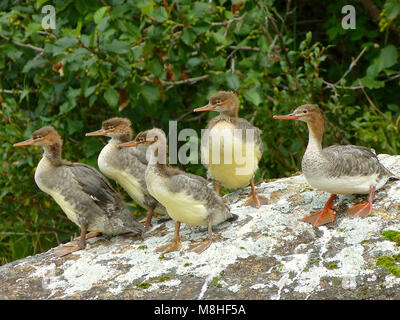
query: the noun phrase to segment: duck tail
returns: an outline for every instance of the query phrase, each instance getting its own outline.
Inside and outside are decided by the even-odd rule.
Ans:
[[[231,215],[232,216],[225,221],[232,222],[237,220],[239,216],[236,214],[230,213]]]

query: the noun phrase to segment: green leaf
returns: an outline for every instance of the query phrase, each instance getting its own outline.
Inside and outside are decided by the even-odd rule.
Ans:
[[[184,43],[189,46],[192,45],[196,38],[196,34],[189,29],[188,28],[184,28],[186,29],[183,29],[182,36],[181,38]]]
[[[18,49],[16,46],[9,44],[5,44],[3,48],[5,49],[3,50],[2,50],[6,55],[8,57],[12,60],[15,61],[21,57],[23,53],[22,50]]]
[[[82,132],[84,128],[83,121],[79,120],[78,120],[67,118],[67,120],[68,134],[71,135],[77,132]]]
[[[219,56],[216,57],[211,59],[211,63],[214,69],[217,70],[222,70],[224,69],[226,65],[226,61],[223,57]]]
[[[60,109],[59,114],[61,115],[67,113],[73,109],[75,108],[76,104],[75,105],[69,101],[67,101],[63,103],[60,107]]]
[[[236,74],[228,72],[226,75],[225,80],[229,89],[234,90],[238,89],[240,86],[240,82],[239,78]]]
[[[188,58],[187,65],[190,67],[194,67],[202,63],[202,58],[198,57],[193,57],[189,59]]]
[[[153,75],[157,77],[159,77],[163,74],[164,70],[163,66],[160,61],[159,59],[155,58],[150,61],[150,63],[149,68]]]
[[[27,38],[31,35],[37,33],[37,31],[41,30],[42,29],[42,25],[40,23],[32,22],[28,24],[28,26],[25,31],[25,39]]]
[[[245,99],[257,106],[261,103],[261,98],[258,92],[254,90],[250,91],[251,90],[246,90],[244,94]]]
[[[119,94],[117,90],[112,87],[110,87],[105,91],[104,96],[104,97],[107,102],[110,106],[114,107],[118,105],[119,98]]]
[[[55,43],[52,50],[54,55],[58,55],[62,53],[68,48],[72,46],[77,44],[77,40],[75,35],[66,35],[55,42]]]
[[[153,10],[154,3],[153,0],[139,0],[141,1],[137,1],[137,6],[139,7],[142,14],[150,15]]]
[[[119,54],[125,54],[130,52],[130,46],[126,42],[114,39],[111,43],[106,44],[104,47],[106,51],[110,51]]]
[[[159,22],[163,22],[167,20],[168,16],[168,14],[165,8],[163,7],[159,7],[152,11],[151,16],[156,20]]]
[[[50,0],[37,0],[36,5],[37,3],[37,8],[39,8],[45,3],[49,1]]]
[[[391,20],[395,19],[400,13],[400,0],[386,0],[385,5],[384,3],[384,8],[388,19]]]
[[[133,56],[135,61],[136,61],[140,58],[142,57],[143,53],[143,47],[139,45],[139,46],[134,47],[133,52]]]
[[[383,81],[379,81],[372,78],[368,76],[367,76],[360,79],[361,83],[368,88],[372,89],[377,88],[381,88],[385,86],[385,84]],[[360,82],[356,81],[351,85],[354,86],[358,86]]]
[[[224,34],[220,33],[215,33],[215,32],[211,34],[212,37],[217,44],[227,45],[228,43],[228,42]]]
[[[197,18],[202,18],[208,14],[208,8],[211,7],[210,4],[206,3],[196,2],[193,7],[192,10],[192,14]]]
[[[379,58],[378,58],[380,62],[382,65],[382,69],[385,68],[389,68],[394,65],[397,61],[398,57],[398,52],[395,46],[393,45],[389,45],[387,46],[381,50]]]
[[[30,60],[25,64],[23,69],[22,70],[23,73],[27,73],[28,72],[32,69],[42,67],[46,65],[47,64],[47,60],[42,58],[40,58],[36,60]]]
[[[144,97],[150,104],[156,102],[160,97],[160,93],[157,87],[151,86],[149,85],[145,85],[140,88],[141,93]]]
[[[367,76],[371,78],[373,78],[378,75],[381,70],[392,67],[397,61],[398,59],[398,53],[396,47],[393,45],[389,45],[382,49],[381,49],[378,57],[374,59],[372,65],[369,66],[367,70]]]
[[[93,16],[93,19],[96,25],[98,25],[100,23],[106,12],[110,7],[108,6],[103,6],[96,11]]]

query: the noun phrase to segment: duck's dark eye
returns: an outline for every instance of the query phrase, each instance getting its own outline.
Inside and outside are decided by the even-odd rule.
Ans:
[[[217,100],[216,103],[217,104],[221,104],[222,101],[221,100]]]
[[[307,113],[308,111],[307,110],[303,110],[303,113]]]

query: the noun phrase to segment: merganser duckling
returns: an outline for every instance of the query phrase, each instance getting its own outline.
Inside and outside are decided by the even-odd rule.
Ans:
[[[50,126],[46,126],[33,132],[31,139],[14,144],[15,147],[33,145],[41,145],[44,150],[43,156],[38,165],[34,176],[37,186],[44,192],[52,196],[70,220],[80,227],[81,231],[80,240],[78,246],[74,245],[66,254],[86,248],[87,231],[106,234],[115,235],[130,233],[134,235],[141,235],[144,229],[142,225],[136,220],[118,194],[112,187],[103,175],[94,168],[82,163],[71,163],[61,158],[62,146],[62,139],[54,128]]]
[[[136,148],[120,148],[118,145],[132,140],[132,136],[131,121],[126,118],[115,117],[102,122],[102,129],[92,132],[86,134],[86,136],[106,136],[111,137],[110,141],[101,151],[98,158],[98,165],[101,172],[107,177],[114,180],[124,188],[133,200],[148,210],[146,218],[142,221],[148,229],[151,225],[151,219],[155,212],[163,214],[167,214],[165,207],[161,204],[148,192],[145,180],[145,173],[147,165],[146,152],[148,147],[141,145]]]
[[[317,105],[306,104],[295,109],[293,113],[283,116],[274,116],[273,119],[299,120],[307,123],[309,134],[309,139],[307,147],[302,159],[302,170],[306,180],[313,188],[327,192],[332,194],[322,210],[305,217],[302,221],[310,223],[316,227],[336,220],[333,211],[337,209],[332,204],[337,194],[369,194],[367,202],[355,205],[348,209],[349,213],[355,216],[366,217],[371,213],[373,200],[375,191],[383,187],[388,179],[395,176],[380,163],[375,153],[366,147],[351,145],[335,145],[322,149],[322,140],[324,132],[324,126],[325,120],[322,112]]]
[[[168,214],[175,222],[175,230],[174,241],[168,245],[159,247],[155,250],[164,253],[181,249],[181,240],[183,240],[179,235],[180,224],[183,223],[193,226],[205,225],[208,226],[208,238],[200,243],[191,246],[190,251],[200,253],[207,249],[212,243],[212,227],[228,220],[237,218],[237,216],[231,213],[228,207],[218,195],[212,189],[208,187],[208,181],[202,177],[187,173],[175,168],[170,167],[167,163],[167,139],[163,130],[156,128],[139,133],[134,141],[122,144],[119,147],[124,147],[137,146],[141,144],[148,145],[151,150],[150,157],[146,171],[145,176],[147,187],[151,195],[164,205],[167,210]]]
[[[220,193],[221,184],[228,188],[235,189],[246,187],[250,182],[251,187],[251,191],[245,205],[249,205],[258,208],[263,204],[268,204],[268,199],[262,196],[257,195],[254,184],[254,176],[258,168],[258,163],[262,155],[264,147],[261,138],[261,130],[242,118],[238,117],[239,104],[237,96],[232,92],[221,91],[211,96],[207,105],[193,110],[194,112],[211,111],[218,111],[220,115],[212,119],[208,125],[206,133],[202,139],[201,155],[203,164],[206,166],[210,177],[216,180],[216,190],[219,195]],[[213,146],[218,148],[215,153],[219,157],[219,161],[214,161]]]

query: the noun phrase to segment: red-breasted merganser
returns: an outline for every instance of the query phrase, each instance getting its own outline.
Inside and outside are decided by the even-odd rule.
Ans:
[[[145,180],[145,173],[147,165],[147,160],[146,158],[147,146],[141,145],[136,148],[120,148],[118,144],[128,142],[132,140],[133,136],[132,137],[131,121],[126,118],[115,117],[107,120],[102,123],[102,129],[90,133],[86,133],[86,136],[106,136],[111,137],[110,141],[101,151],[98,158],[98,165],[102,173],[109,178],[114,180],[124,188],[133,200],[148,210],[147,216],[143,221],[146,227],[150,227],[152,217],[155,212],[163,214],[167,214],[165,207],[161,204],[148,192]]]
[[[332,204],[337,194],[369,194],[367,202],[355,205],[347,210],[355,216],[366,217],[371,213],[373,200],[375,191],[383,187],[390,177],[394,177],[394,175],[380,163],[375,153],[365,147],[350,145],[335,145],[322,149],[322,139],[324,132],[324,126],[325,122],[323,114],[317,105],[306,104],[295,109],[293,113],[283,116],[274,116],[273,119],[299,120],[307,123],[309,132],[309,139],[307,147],[302,159],[302,170],[306,180],[315,189],[331,193],[332,194],[322,210],[312,214],[301,220],[312,224],[316,227],[336,220],[333,212],[336,208]]]
[[[237,96],[232,92],[221,91],[211,96],[207,105],[193,110],[194,112],[209,111],[218,111],[220,115],[212,119],[208,125],[206,133],[202,138],[202,144],[201,151],[202,161],[208,170],[209,176],[216,181],[216,190],[219,195],[221,184],[228,188],[235,189],[244,187],[250,184],[251,188],[248,199],[245,204],[258,208],[263,204],[268,204],[268,199],[257,194],[255,188],[253,179],[258,167],[258,163],[262,155],[264,147],[261,138],[261,130],[242,118],[238,117],[239,104]],[[215,149],[214,153],[211,151]]]
[[[183,223],[193,226],[205,225],[208,226],[208,239],[190,247],[190,251],[201,253],[211,245],[212,239],[212,227],[221,223],[227,220],[237,218],[237,215],[232,214],[221,198],[212,189],[208,187],[208,181],[199,176],[184,172],[178,169],[170,167],[167,163],[167,139],[163,130],[156,128],[139,133],[134,141],[119,145],[122,147],[137,146],[141,144],[148,145],[151,150],[150,157],[145,176],[147,187],[151,195],[164,205],[169,215],[175,222],[175,232],[174,241],[169,245],[158,247],[156,251],[161,251],[164,253],[181,249],[181,239],[179,235],[180,224]]]
[[[82,163],[71,163],[61,158],[62,146],[62,139],[54,128],[49,125],[33,132],[31,139],[13,145],[17,146],[40,145],[44,150],[43,156],[36,169],[35,176],[35,182],[42,191],[52,196],[62,209],[70,220],[80,227],[81,233],[79,244],[73,247],[67,253],[86,248],[87,231],[115,235],[129,233],[140,236],[145,228],[136,220],[118,194],[112,187],[103,175],[94,168]]]

